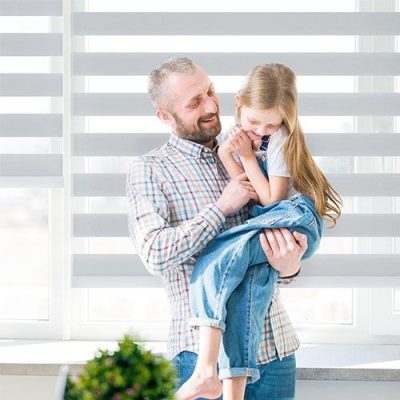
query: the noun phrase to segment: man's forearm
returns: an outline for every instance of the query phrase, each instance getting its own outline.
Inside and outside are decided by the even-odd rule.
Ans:
[[[219,229],[225,220],[223,213],[216,205],[210,204],[200,211],[197,216],[176,227],[156,227],[152,230],[145,226],[140,229],[140,224],[133,228],[133,235],[137,250],[141,258],[149,272],[155,275],[161,275],[171,268],[189,260],[195,254],[199,252],[219,233]],[[142,229],[146,229],[145,233]]]

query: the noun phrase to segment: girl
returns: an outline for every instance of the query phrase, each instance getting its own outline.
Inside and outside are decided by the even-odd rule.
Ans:
[[[243,399],[246,383],[254,383],[260,376],[256,361],[264,320],[270,304],[279,273],[270,267],[260,242],[259,234],[266,228],[287,228],[307,235],[308,247],[303,259],[309,258],[318,248],[323,227],[323,218],[331,220],[334,226],[340,216],[341,198],[331,186],[314,161],[307,147],[297,114],[297,94],[294,73],[286,66],[279,64],[268,64],[255,67],[251,72],[243,88],[235,97],[235,114],[237,125],[231,131],[229,136],[218,149],[219,156],[232,179],[244,172],[258,195],[260,204],[250,208],[250,219],[244,224],[225,231],[210,242],[200,257],[193,271],[191,280],[190,295],[192,317],[188,324],[200,327],[199,354],[194,372],[177,393],[177,399],[215,398],[221,395],[222,386],[218,378],[223,380],[224,399]],[[244,298],[235,297],[234,289],[240,284],[249,268],[258,264],[264,264],[262,268],[252,268],[252,283]],[[217,360],[219,369],[219,378],[217,373]]]

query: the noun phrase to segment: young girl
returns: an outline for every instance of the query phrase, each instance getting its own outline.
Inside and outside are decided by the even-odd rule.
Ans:
[[[269,264],[260,242],[260,234],[266,228],[287,228],[307,235],[308,247],[303,259],[309,258],[318,248],[323,227],[323,218],[330,219],[334,225],[340,216],[341,198],[331,186],[314,161],[307,147],[297,114],[297,94],[294,73],[286,66],[279,64],[268,64],[255,67],[251,72],[243,88],[235,97],[237,125],[218,149],[219,156],[232,179],[244,172],[258,195],[260,204],[250,208],[250,219],[244,224],[225,231],[212,240],[201,255],[193,271],[190,290],[191,314],[190,325],[200,327],[199,354],[194,372],[177,393],[177,399],[216,398],[222,394],[222,386],[219,379],[223,380],[224,399],[243,399],[246,383],[254,383],[260,377],[256,362],[265,316],[268,310],[279,274]],[[243,280],[248,269],[260,263],[263,268],[252,268],[251,286],[239,296],[234,291]]]

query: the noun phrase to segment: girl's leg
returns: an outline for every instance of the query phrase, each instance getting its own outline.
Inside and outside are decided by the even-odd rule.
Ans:
[[[274,289],[278,276],[278,272],[270,267],[266,263],[255,265],[248,269],[242,282],[231,295],[227,303],[227,307],[226,328],[222,338],[222,344],[218,361],[219,365],[219,377],[224,380],[225,386],[225,379],[247,375],[247,383],[255,383],[259,378],[259,371],[256,362],[261,338],[264,326],[265,318],[272,300]],[[256,250],[251,240],[249,243],[249,249]]]
[[[228,378],[224,379],[223,384],[223,400],[243,400],[245,392],[246,386],[246,377],[237,377],[235,378]]]
[[[190,378],[194,371],[198,356],[198,354],[190,351],[183,351],[177,355],[171,360],[172,364],[175,368],[177,374],[176,391]],[[203,397],[199,397],[195,400],[207,400]],[[215,400],[223,400],[222,396]]]
[[[255,232],[245,232],[227,238],[223,241],[215,240],[212,248],[201,257],[192,274],[190,300],[191,309],[193,318],[188,322],[192,325],[200,325],[200,333],[207,327],[213,327],[225,331],[227,315],[227,305],[233,292],[244,280],[246,273],[253,274],[247,269],[249,258],[249,235],[255,236]],[[224,377],[249,376],[257,380],[258,372],[255,366],[250,368],[248,362],[248,346],[244,343],[235,349],[233,357],[223,363],[224,369],[229,369],[229,373]],[[242,297],[244,309],[235,315],[231,315],[237,322],[233,325],[246,327],[248,323],[248,297]],[[200,342],[199,359],[211,361],[208,357],[202,355],[202,349],[206,352],[207,347],[210,346],[210,336],[207,336],[208,342],[203,345],[201,335]],[[213,350],[213,356],[218,355],[219,344]],[[252,296],[250,290],[247,296]]]
[[[188,399],[194,399],[199,397],[212,398],[218,397],[221,393],[222,387],[217,375],[217,360],[219,360],[220,376],[224,379],[223,386],[223,400],[243,400],[247,380],[254,383],[259,377],[259,372],[256,365],[256,359],[266,311],[271,300],[277,275],[265,265],[257,265],[246,270],[245,277],[229,298],[226,305],[227,309],[226,328],[223,337],[223,345],[220,351],[220,346],[222,331],[217,328],[200,326],[199,353],[194,372],[177,393],[177,399],[181,400]],[[243,255],[255,245],[251,240],[245,247]]]
[[[209,327],[203,331],[198,359],[202,360],[202,367],[195,368],[196,374],[189,381],[187,387],[182,389],[182,398],[190,399],[190,393],[208,390],[203,380],[202,388],[196,387],[195,383],[203,378],[208,379],[207,373],[216,371],[215,357],[217,353],[220,336],[214,334],[211,327],[217,327],[223,330],[227,329],[229,317],[234,317],[234,324],[229,323],[234,329],[224,334],[222,350],[220,360],[220,378],[249,377],[249,382],[255,382],[259,377],[259,372],[256,366],[256,361],[265,315],[270,305],[278,273],[267,265],[265,255],[259,243],[258,232],[261,223],[261,227],[276,227],[278,221],[283,226],[294,225],[303,217],[301,213],[289,213],[290,217],[285,219],[285,214],[280,211],[278,219],[272,215],[264,215],[258,220],[233,230],[221,240],[215,239],[205,252],[194,269],[191,282],[191,309],[195,318],[191,320],[191,325],[197,325]],[[227,305],[229,301],[236,302],[233,293],[238,286],[248,281],[246,289],[240,296],[241,306],[233,306],[227,316]],[[242,342],[245,347],[236,352],[235,345],[239,347]],[[206,376],[200,375],[198,371],[205,371]],[[255,280],[251,270],[257,271]],[[210,354],[210,345],[212,349]],[[211,365],[210,369],[206,367]]]
[[[204,326],[200,326],[199,348],[199,352],[195,368],[192,375],[181,387],[176,394],[176,398],[179,400],[187,400],[196,399],[200,397],[214,399],[218,397],[222,394],[222,385],[218,377],[217,370],[217,363],[220,346],[222,331],[218,328]]]

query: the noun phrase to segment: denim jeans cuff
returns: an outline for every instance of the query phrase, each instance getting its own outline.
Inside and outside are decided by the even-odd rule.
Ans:
[[[222,330],[224,333],[226,326],[225,322],[222,321],[217,319],[205,318],[190,318],[188,322],[189,327],[190,326],[208,326],[218,328]]]
[[[224,368],[219,370],[219,379],[222,380],[226,378],[238,377],[247,376],[247,382],[245,383],[254,383],[258,380],[260,379],[260,373],[258,369],[256,368],[241,368],[236,367],[234,368]]]

